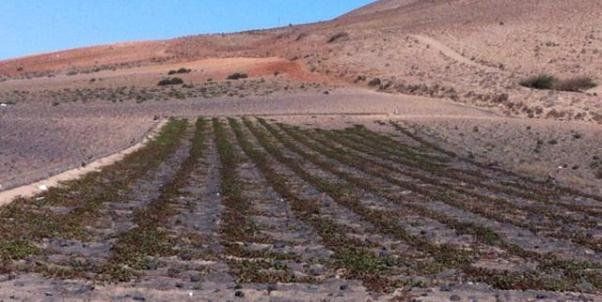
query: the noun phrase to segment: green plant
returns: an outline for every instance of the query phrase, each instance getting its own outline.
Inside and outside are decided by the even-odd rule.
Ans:
[[[337,255],[337,259],[342,265],[350,270],[352,274],[377,273],[381,273],[389,268],[388,262],[386,259],[377,257],[372,253],[368,251],[361,250],[355,249],[344,249]]]
[[[12,240],[10,241],[0,241],[0,260],[6,261],[9,260],[18,260],[23,259],[31,255],[38,253],[39,249],[31,243],[27,241],[23,240]]]

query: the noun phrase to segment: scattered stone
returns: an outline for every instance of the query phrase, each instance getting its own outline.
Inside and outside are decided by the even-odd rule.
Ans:
[[[277,290],[277,286],[274,284],[270,284],[267,286],[267,290],[269,294],[270,293]]]
[[[190,276],[190,281],[193,282],[197,282],[201,281],[201,278],[200,274],[196,273]]]

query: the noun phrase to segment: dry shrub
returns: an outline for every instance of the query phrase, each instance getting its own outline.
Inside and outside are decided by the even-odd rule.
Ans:
[[[174,77],[176,78],[169,78],[159,81],[158,86],[177,85],[182,84],[185,82],[180,78]]]
[[[237,72],[232,74],[227,77],[228,80],[235,80],[248,78],[248,75],[245,73],[241,73]]]
[[[543,75],[539,75],[528,78],[520,82],[520,86],[521,85],[525,87],[537,89],[552,89],[556,80],[553,76],[547,75],[541,74]]]
[[[520,86],[521,85],[525,87],[537,89],[555,90],[562,91],[579,92],[598,86],[590,77],[578,77],[566,79],[558,79],[550,75],[542,74],[540,75],[534,76],[526,79],[520,82]]]

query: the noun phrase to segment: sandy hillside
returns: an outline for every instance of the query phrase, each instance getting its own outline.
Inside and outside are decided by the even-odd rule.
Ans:
[[[517,83],[528,76],[545,73],[564,79],[576,77],[591,77],[594,82],[602,80],[602,31],[602,4],[594,0],[567,1],[563,0],[539,1],[498,0],[478,1],[391,1],[376,2],[331,21],[313,24],[231,34],[193,36],[154,42],[139,42],[79,49],[0,62],[0,76],[13,77],[56,76],[66,73],[83,72],[87,73],[149,65],[190,62],[204,58],[227,57],[279,57],[293,61],[315,74],[358,85],[364,85],[390,92],[430,96],[491,108],[506,114],[537,118],[592,121],[601,121],[600,97],[595,88],[586,93],[540,91],[522,87]]]

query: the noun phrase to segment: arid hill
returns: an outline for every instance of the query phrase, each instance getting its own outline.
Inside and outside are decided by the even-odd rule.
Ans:
[[[171,63],[184,63],[206,58],[227,57],[280,57],[295,62],[315,74],[357,85],[370,86],[384,91],[447,98],[459,102],[494,108],[506,114],[540,118],[602,122],[599,88],[584,87],[585,92],[540,91],[520,86],[519,82],[532,75],[547,74],[561,79],[589,78],[595,82],[602,82],[602,2],[591,0],[566,1],[562,0],[540,1],[498,0],[476,1],[463,0],[451,1],[379,1],[330,21],[313,24],[238,33],[192,36],[163,41],[130,43],[77,49],[0,62],[0,74],[9,77],[51,76],[63,73],[92,72]]]

